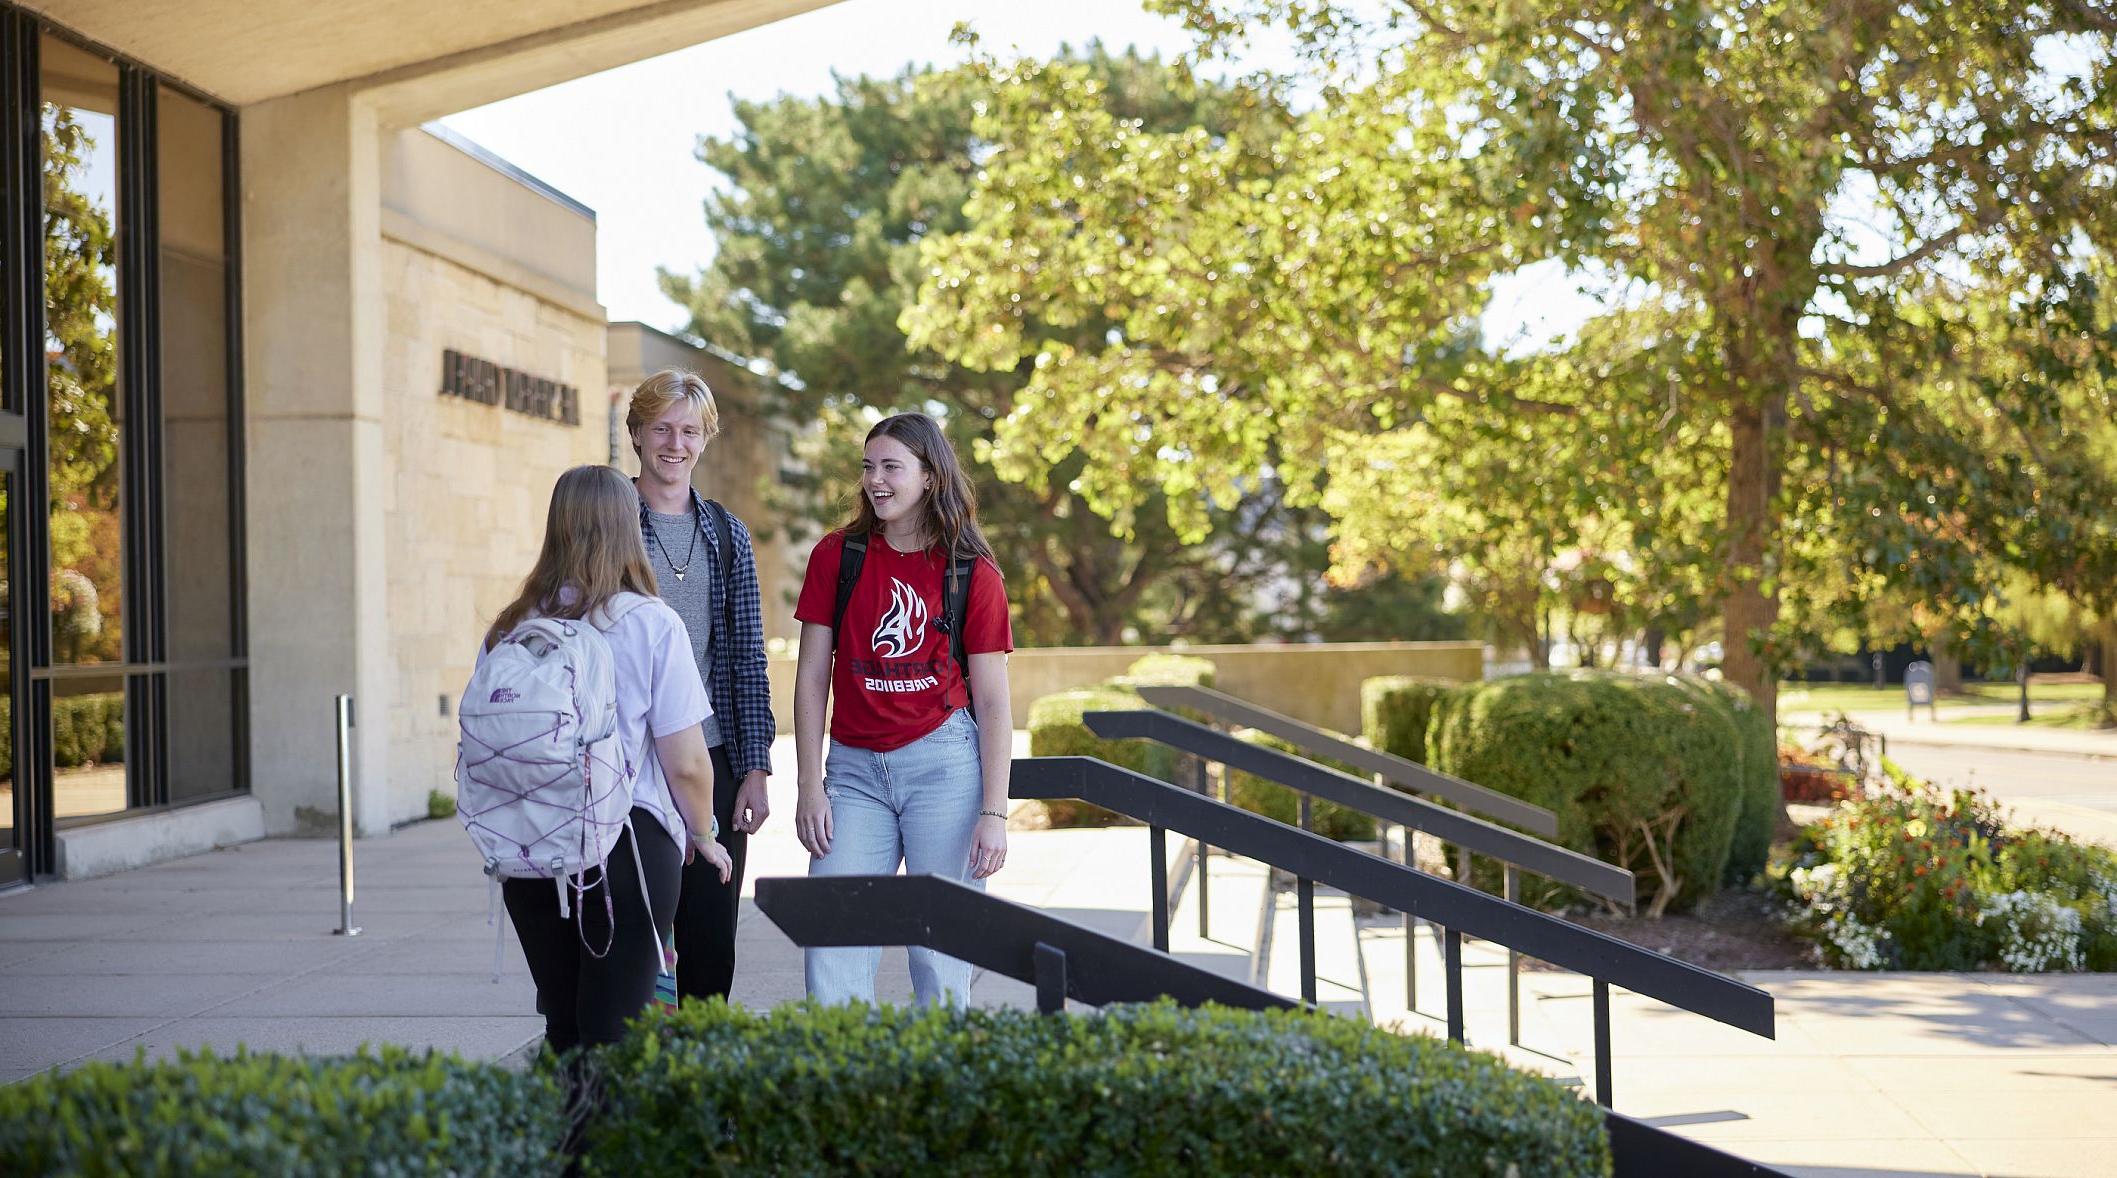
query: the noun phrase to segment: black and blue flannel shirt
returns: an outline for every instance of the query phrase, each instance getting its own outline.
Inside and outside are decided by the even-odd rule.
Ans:
[[[706,537],[710,610],[714,621],[708,639],[709,674],[708,691],[737,778],[753,770],[771,771],[771,747],[775,736],[762,623],[761,599],[750,532],[741,519],[730,512],[728,517],[734,549],[732,576],[723,576],[719,564],[719,537],[698,490],[691,488],[692,510]],[[639,508],[643,539],[648,536],[651,525],[644,499]],[[732,632],[724,623],[732,615]]]

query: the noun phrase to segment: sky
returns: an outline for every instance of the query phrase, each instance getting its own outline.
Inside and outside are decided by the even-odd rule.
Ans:
[[[1190,47],[1191,39],[1174,20],[1147,13],[1135,0],[845,0],[834,5],[712,42],[447,117],[439,121],[597,211],[598,219],[598,295],[613,321],[637,320],[668,331],[683,327],[687,315],[657,289],[656,267],[690,274],[711,259],[713,248],[701,207],[716,178],[693,154],[699,135],[726,136],[736,129],[729,96],[762,100],[782,93],[810,97],[833,89],[833,75],[892,75],[912,65],[959,63],[967,54],[948,39],[958,21],[970,24],[990,52],[1049,56],[1061,46],[1099,38],[1114,49],[1129,45],[1170,58]],[[1500,282],[1485,325],[1489,339],[1545,338],[1572,329],[1595,308],[1549,267]]]

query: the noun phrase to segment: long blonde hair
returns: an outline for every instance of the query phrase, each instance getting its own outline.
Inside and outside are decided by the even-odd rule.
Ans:
[[[658,584],[643,544],[637,490],[623,474],[608,465],[582,465],[560,474],[552,493],[542,548],[517,597],[499,613],[484,638],[489,650],[529,615],[577,619],[587,616],[624,590],[658,597]]]

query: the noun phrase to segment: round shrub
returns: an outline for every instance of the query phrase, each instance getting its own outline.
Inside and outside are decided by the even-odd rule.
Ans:
[[[1127,687],[1104,685],[1041,696],[1030,706],[1028,719],[1029,749],[1031,756],[1089,756],[1165,781],[1172,780],[1176,754],[1166,746],[1140,739],[1105,740],[1091,732],[1081,720],[1083,712],[1142,710],[1148,705]],[[1112,811],[1070,799],[1056,799],[1043,802],[1051,827],[1104,826],[1130,821]]]
[[[1372,748],[1422,764],[1428,764],[1428,738],[1435,704],[1445,693],[1459,685],[1452,681],[1420,676],[1384,676],[1363,680],[1361,690],[1362,734]]]
[[[1243,771],[1230,768],[1225,772],[1229,802],[1234,806],[1289,825],[1298,825],[1300,791]],[[1366,841],[1375,838],[1375,820],[1367,814],[1318,798],[1311,801],[1311,830],[1330,839]],[[1358,769],[1333,760],[1309,756],[1291,744],[1269,733],[1245,729],[1238,733],[1240,740],[1299,756],[1363,780],[1366,776]]]
[[[646,1019],[594,1061],[610,1077],[603,1114],[589,1132],[586,1169],[598,1174],[739,1173],[1005,1174],[1010,1175],[1372,1173],[1601,1175],[1610,1164],[1599,1110],[1551,1082],[1436,1038],[1398,1035],[1345,1018],[1299,1011],[1251,1012],[1155,1004],[1058,1017],[1008,1009],[930,1010],[798,1004],[759,1014],[717,1001],[687,1004],[673,1017]]]
[[[560,1090],[550,1076],[464,1062],[457,1057],[385,1047],[379,1053],[333,1058],[239,1053],[231,1058],[187,1054],[169,1063],[88,1063],[69,1073],[47,1073],[0,1090],[0,1172],[15,1174],[283,1174],[359,1172],[380,1175],[446,1173],[516,1176],[559,1173],[565,1120]]]
[[[120,691],[54,698],[52,703],[53,760],[56,768],[69,768],[94,764],[118,764],[124,760],[124,694]]]
[[[1781,797],[1775,725],[1743,688],[1723,680],[1688,675],[1670,677],[1723,714],[1733,733],[1739,803],[1723,883],[1742,886],[1758,878],[1765,869],[1781,803]]]
[[[1701,702],[1695,689],[1669,680],[1595,671],[1527,674],[1460,686],[1439,699],[1429,739],[1434,768],[1553,810],[1559,821],[1558,842],[1636,872],[1642,904],[1651,915],[1689,906],[1717,889],[1723,877],[1741,800],[1734,735],[1722,710]],[[1531,889],[1527,898],[1547,904],[1556,898],[1548,889]]]

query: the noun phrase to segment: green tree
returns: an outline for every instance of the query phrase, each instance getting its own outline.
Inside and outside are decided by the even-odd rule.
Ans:
[[[1248,595],[1299,553],[1272,479],[1254,479],[1217,514],[1224,544],[1191,547],[1179,542],[1157,497],[1110,519],[1091,510],[1076,483],[1088,475],[1086,457],[1055,447],[1053,461],[1016,485],[999,481],[983,462],[995,421],[1027,408],[1016,399],[1028,373],[1012,369],[974,370],[908,344],[898,322],[923,277],[918,245],[927,236],[963,228],[962,208],[990,148],[973,133],[976,111],[990,101],[980,72],[910,71],[889,79],[841,78],[830,96],[736,102],[737,134],[700,141],[698,158],[728,180],[705,206],[719,248],[711,265],[695,277],[662,273],[663,289],[692,311],[688,332],[771,371],[785,414],[823,424],[806,455],[813,479],[781,490],[779,508],[820,524],[842,519],[844,490],[868,425],[884,413],[915,408],[935,413],[970,464],[987,529],[1007,571],[1022,640],[1047,643],[1114,643],[1131,630],[1150,639],[1176,632],[1224,637],[1242,618],[1205,616]],[[1283,126],[1283,108],[1268,90],[1197,82],[1184,67],[1092,45],[1070,59],[1098,80],[1114,110],[1153,128]],[[1102,331],[1098,313],[1052,329],[1075,338]]]
[[[2117,581],[2117,542],[2091,470],[1977,447],[1987,418],[2028,422],[2110,354],[2093,315],[2092,257],[2117,227],[2105,186],[2117,149],[2111,14],[2097,4],[1648,1],[1605,5],[1406,3],[1381,9],[1315,0],[1158,0],[1219,52],[1265,24],[1291,28],[1320,103],[1271,143],[1142,128],[1114,115],[1084,72],[1065,64],[992,66],[1001,94],[978,129],[996,144],[962,233],[932,240],[912,340],[985,370],[1028,364],[1035,375],[996,434],[996,464],[1016,478],[1034,477],[1062,436],[1093,455],[1084,487],[1100,511],[1138,510],[1151,483],[1187,537],[1207,530],[1200,499],[1235,495],[1244,474],[1269,463],[1296,498],[1338,493],[1347,463],[1393,449],[1433,483],[1375,474],[1374,492],[1333,506],[1349,535],[1363,506],[1410,495],[1455,512],[1502,512],[1455,527],[1465,549],[1481,526],[1507,580],[1525,584],[1554,545],[1618,552],[1718,607],[1728,675],[1772,710],[1775,665],[1789,652],[1780,601],[1794,578],[1850,554],[1871,575],[1945,601],[1979,595],[1977,550],[2098,594]],[[1604,279],[1611,330],[1530,367],[1594,380],[1520,382],[1521,366],[1460,354],[1492,277],[1547,259]],[[1951,304],[1976,305],[2020,333],[2046,332],[2030,368],[2004,380],[1936,382],[1950,365],[1986,347],[1985,324]],[[1088,349],[1042,330],[1099,308],[1119,308],[1118,330]],[[1518,433],[1484,457],[1449,445],[1446,417],[1475,434]],[[1595,510],[1535,481],[1537,470],[1597,485]],[[1501,457],[1540,446],[1559,464],[1525,468]]]
[[[113,661],[122,657],[120,628],[116,623],[121,601],[118,428],[114,411],[117,386],[115,236],[108,211],[97,206],[85,190],[86,161],[98,147],[88,129],[66,108],[46,104],[42,114],[43,243],[49,449],[53,624],[60,654],[70,661]]]

